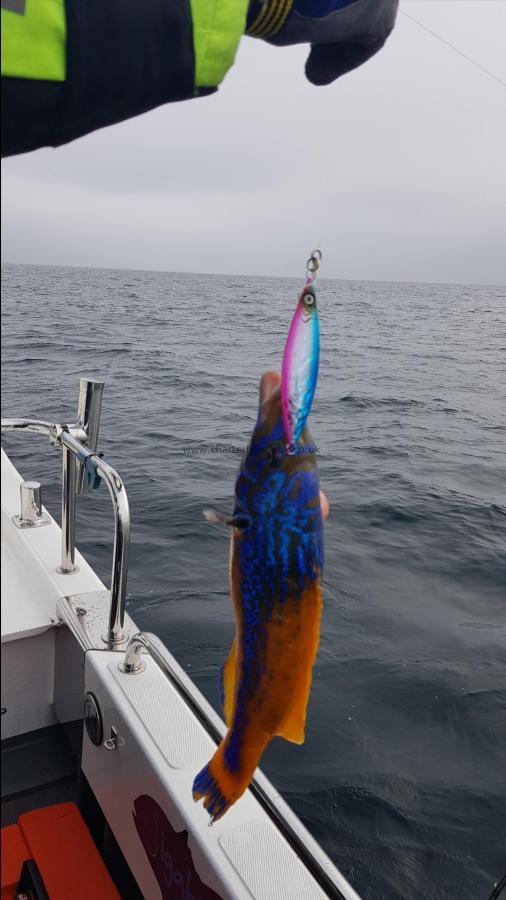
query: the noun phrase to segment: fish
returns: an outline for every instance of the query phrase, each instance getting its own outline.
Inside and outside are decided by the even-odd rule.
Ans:
[[[279,374],[266,372],[260,383],[260,407],[250,443],[236,480],[234,512],[230,518],[206,510],[207,520],[227,522],[231,528],[230,563],[230,584],[236,622],[236,634],[222,672],[222,697],[227,731],[211,760],[196,776],[193,785],[193,799],[202,801],[213,822],[221,818],[248,788],[265,749],[276,735],[296,744],[304,743],[307,705],[311,686],[313,666],[318,649],[322,608],[323,522],[315,447],[305,423],[300,434],[302,441],[295,452],[287,452]]]
[[[299,298],[288,334],[283,360],[281,382],[282,414],[287,444],[293,450],[297,446],[310,411],[316,387],[319,363],[319,323],[315,285],[310,277]]]

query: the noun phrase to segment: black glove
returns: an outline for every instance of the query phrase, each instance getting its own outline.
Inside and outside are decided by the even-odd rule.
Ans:
[[[251,0],[249,10],[246,33],[280,46],[301,43],[311,43],[312,47],[306,66],[306,75],[309,81],[316,85],[325,85],[364,63],[381,49],[394,26],[399,0]]]

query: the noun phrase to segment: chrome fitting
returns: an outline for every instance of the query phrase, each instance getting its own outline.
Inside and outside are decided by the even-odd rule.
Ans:
[[[138,633],[131,638],[127,647],[123,661],[118,666],[119,670],[126,674],[138,674],[146,670],[146,664],[142,657],[142,651],[146,646],[143,633]]]
[[[20,488],[21,514],[12,517],[13,522],[19,529],[38,527],[45,525],[50,524],[50,517],[42,511],[41,484],[36,481],[26,481],[21,483]]]

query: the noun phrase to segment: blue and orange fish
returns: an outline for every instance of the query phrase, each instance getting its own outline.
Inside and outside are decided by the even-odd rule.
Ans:
[[[299,393],[284,398],[279,376],[269,372],[261,379],[259,412],[249,448],[236,480],[234,514],[227,522],[232,525],[230,572],[231,591],[236,615],[236,635],[222,673],[225,720],[229,729],[211,760],[197,776],[192,787],[194,800],[202,799],[213,821],[219,819],[248,787],[264,750],[275,735],[300,745],[304,740],[306,710],[318,645],[322,604],[323,530],[319,483],[314,449],[306,424],[317,375],[311,362],[318,350],[318,329],[313,326],[317,314],[315,293],[311,288],[309,305],[307,283],[299,301],[285,351],[284,370],[290,373]],[[291,411],[290,430],[286,429],[283,399]],[[306,344],[300,331],[306,324]],[[286,378],[286,390],[290,391],[290,378]],[[297,340],[292,340],[295,326]]]

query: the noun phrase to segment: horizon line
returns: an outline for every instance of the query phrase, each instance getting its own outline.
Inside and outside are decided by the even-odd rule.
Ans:
[[[215,277],[235,277],[294,280],[300,277],[300,273],[296,275],[259,274],[255,273],[212,272],[185,270],[177,270],[157,268],[145,268],[95,265],[75,264],[27,262],[15,262],[2,259],[1,266],[27,266],[47,268],[67,268],[150,273],[158,273],[184,275],[195,275]],[[329,276],[319,276],[319,282],[326,281],[334,281],[364,283],[444,285],[453,286],[496,287],[501,288],[506,287],[506,283],[469,281],[439,281],[408,279],[365,278],[356,278]]]

